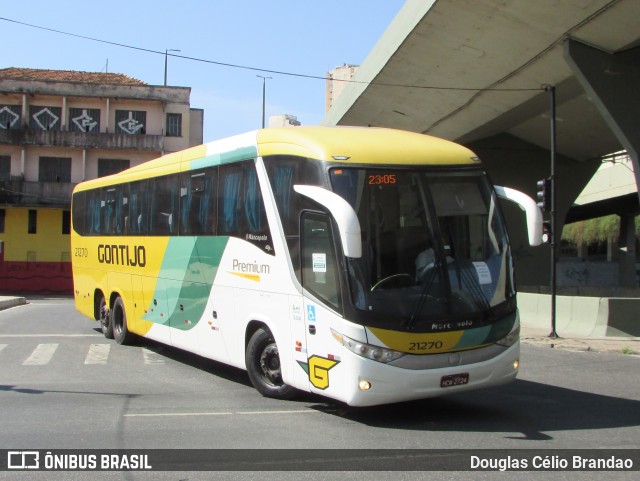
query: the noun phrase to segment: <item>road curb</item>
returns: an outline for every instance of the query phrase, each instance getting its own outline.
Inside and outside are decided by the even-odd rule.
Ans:
[[[14,307],[27,304],[26,298],[22,297],[0,297],[0,310],[8,309]]]

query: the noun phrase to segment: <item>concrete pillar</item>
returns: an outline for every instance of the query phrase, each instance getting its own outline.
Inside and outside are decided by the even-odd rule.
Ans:
[[[577,246],[577,257],[582,260],[583,260],[587,259],[588,255],[588,246],[585,242],[580,242]]]
[[[87,149],[83,147],[82,152],[82,156],[81,173],[81,177],[82,181],[83,181],[87,180],[86,173],[87,153]]]
[[[68,118],[67,111],[67,96],[63,96],[62,101],[61,123],[61,130],[64,131],[68,131],[68,121],[67,116]]]
[[[620,228],[618,260],[619,266],[619,286],[624,287],[638,287],[638,282],[636,274],[636,247],[635,224],[635,215],[631,214],[620,215]]]
[[[613,262],[614,260],[614,254],[617,249],[618,249],[619,244],[620,243],[615,240],[613,236],[609,235],[607,238],[607,251],[606,258],[607,262]]]
[[[28,96],[25,94],[23,94],[22,99],[22,118],[23,126],[28,127],[30,121],[29,116],[29,111]]]
[[[26,146],[23,145],[21,149],[21,168],[20,166],[22,180],[25,180],[26,174]]]
[[[638,87],[640,83],[640,47],[631,48],[621,52],[612,54],[586,45],[574,40],[567,40],[564,46],[565,57],[574,74],[613,132],[627,151],[632,160],[637,184],[640,187],[640,129],[638,129],[638,118],[640,114],[640,91]]]
[[[516,188],[535,199],[537,190],[536,181],[549,175],[550,161],[550,151],[508,134],[500,134],[467,144],[481,159],[495,184]],[[500,202],[506,219],[515,265],[518,289],[550,285],[550,249],[548,243],[532,248],[528,243],[525,218],[521,209],[509,202]],[[558,155],[557,181],[558,185],[557,203],[558,243],[566,215],[578,196],[600,165],[600,160],[596,159],[580,162],[562,155]]]
[[[106,103],[105,108],[106,112],[105,119],[106,119],[105,124],[105,133],[109,133],[110,111],[110,98],[106,97]],[[115,128],[114,131],[115,133]]]

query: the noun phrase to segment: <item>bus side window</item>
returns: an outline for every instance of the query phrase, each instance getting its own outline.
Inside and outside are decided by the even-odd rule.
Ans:
[[[151,196],[150,209],[150,229],[149,233],[152,235],[178,235],[178,220],[179,184],[175,175],[170,175],[151,179],[150,185]]]
[[[85,227],[86,231],[89,235],[98,235],[101,231],[100,227],[101,225],[101,208],[100,189],[87,192],[87,207],[86,214],[87,214]]]
[[[125,184],[121,184],[117,187],[116,204],[115,233],[117,235],[123,235],[125,230],[125,223],[128,216],[128,196],[125,192],[128,186]]]
[[[297,235],[298,231],[297,227],[298,213],[292,204],[291,196],[292,198],[294,179],[294,165],[278,165],[274,166],[271,178],[272,187],[276,201],[281,217],[286,236],[292,235]]]
[[[101,227],[100,234],[113,234],[115,221],[115,188],[103,188],[101,191]]]
[[[243,237],[244,225],[242,213],[242,200],[244,196],[243,181],[243,173],[241,167],[237,165],[227,165],[220,168],[220,189],[218,199],[218,207],[219,211],[218,220],[218,234],[238,237]]]
[[[87,232],[87,227],[86,220],[88,207],[87,200],[87,192],[76,192],[72,198],[72,223],[74,231],[81,235],[85,235]]]
[[[104,189],[104,204],[103,211],[104,219],[102,223],[102,228],[101,233],[105,233],[111,235],[122,235],[123,231],[124,217],[126,216],[125,211],[126,204],[123,185],[118,185]]]
[[[279,216],[281,220],[287,245],[290,253],[293,266],[297,279],[302,283],[300,252],[300,213],[304,210],[317,208],[315,202],[310,199],[295,192],[292,187],[296,184],[325,186],[323,164],[315,160],[297,156],[279,155],[263,157],[266,167]]]
[[[304,212],[301,219],[302,241],[302,280],[303,287],[325,301],[339,312],[341,308],[340,286],[338,276],[338,267],[334,239],[330,217],[323,214]]]
[[[248,232],[254,234],[268,234],[266,215],[262,195],[254,166],[250,164],[245,171],[245,177],[244,210]]]
[[[128,211],[127,212],[126,227],[128,235],[146,235],[148,231],[148,211],[149,197],[147,180],[129,183]]]
[[[259,184],[254,159],[249,159],[232,165],[221,166],[219,172],[218,215],[218,235],[225,235],[237,237],[246,240],[265,252],[273,256],[274,252],[264,202],[262,191]]]
[[[215,172],[215,168],[211,168],[196,173],[190,172],[183,173],[180,194],[180,231],[181,235],[215,235],[216,221]]]

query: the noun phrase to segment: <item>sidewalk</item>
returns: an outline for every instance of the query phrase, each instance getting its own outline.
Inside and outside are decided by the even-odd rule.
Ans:
[[[550,348],[554,348],[578,351],[605,352],[612,352],[623,354],[634,355],[640,357],[640,337],[592,337],[564,336],[561,331],[556,333],[560,336],[555,339],[549,337],[550,329],[545,331],[537,327],[531,327],[523,325],[521,328],[521,342],[526,344],[545,345]],[[27,304],[27,299],[23,297],[0,296],[0,310]]]
[[[554,348],[578,351],[605,352],[612,352],[640,356],[640,337],[601,337],[577,336],[569,335],[563,336],[562,332],[555,331],[559,337],[554,339],[549,336],[551,329],[545,331],[537,327],[531,327],[523,325],[521,328],[521,343],[528,344],[545,345],[550,348]]]
[[[0,296],[0,310],[2,310],[21,305],[27,304],[27,300],[23,297],[5,296]]]

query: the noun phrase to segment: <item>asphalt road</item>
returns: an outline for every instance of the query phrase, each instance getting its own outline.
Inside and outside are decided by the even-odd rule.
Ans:
[[[416,402],[369,408],[349,408],[320,397],[302,394],[292,401],[277,401],[261,397],[251,386],[245,372],[168,347],[141,339],[135,346],[121,346],[102,337],[97,323],[76,313],[71,299],[42,299],[0,312],[0,449],[150,449],[154,448],[251,449],[275,448],[334,449],[560,449],[602,448],[613,449],[638,449],[640,445],[640,390],[638,386],[640,358],[612,353],[574,352],[523,344],[519,379],[508,386]],[[535,473],[539,479],[574,479],[601,479],[602,473],[555,473]],[[47,479],[90,479],[75,473],[29,473]],[[456,479],[487,479],[493,473],[460,473]],[[637,473],[607,473],[607,479],[635,479]],[[130,479],[131,474],[101,473],[102,479]],[[393,479],[418,479],[409,472],[393,473]],[[164,479],[209,479],[168,473]],[[344,473],[338,479],[364,479],[362,473]],[[324,473],[323,479],[332,479],[333,474]],[[294,479],[308,479],[299,472]],[[229,479],[245,479],[229,473]]]

